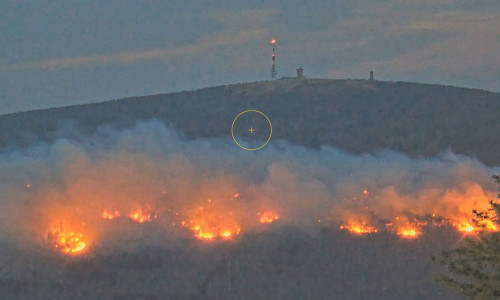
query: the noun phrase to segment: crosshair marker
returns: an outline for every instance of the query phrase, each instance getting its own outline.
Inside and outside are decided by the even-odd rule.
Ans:
[[[263,113],[259,111],[255,110],[247,110],[240,113],[235,117],[231,126],[231,135],[235,143],[241,148],[245,150],[252,151],[260,150],[268,144],[272,136],[272,126],[271,122],[267,116]],[[270,130],[268,139],[267,140],[264,144],[257,148],[247,148],[238,143],[237,139],[235,138],[234,131],[234,127],[237,120],[241,115],[245,114],[246,113],[257,113],[261,115],[266,119],[269,124],[269,130]],[[254,129],[252,125],[251,128],[247,131],[250,131],[253,135],[253,132],[258,131]]]

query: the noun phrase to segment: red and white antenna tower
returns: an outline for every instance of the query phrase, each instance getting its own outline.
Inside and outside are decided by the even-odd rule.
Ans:
[[[275,58],[276,60],[275,51],[275,47],[276,41],[273,37],[270,42],[273,48],[272,49],[272,62],[271,75],[271,79],[276,79],[277,73],[275,67]]]

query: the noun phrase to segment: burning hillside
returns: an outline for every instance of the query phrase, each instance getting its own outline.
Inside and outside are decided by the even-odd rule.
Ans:
[[[23,233],[37,235],[58,251],[69,254],[90,253],[95,246],[106,242],[106,228],[125,222],[138,224],[126,236],[137,241],[142,238],[131,233],[139,226],[153,227],[156,234],[175,232],[180,236],[193,237],[202,240],[228,240],[250,231],[258,232],[271,227],[296,226],[313,231],[325,227],[336,228],[360,235],[388,232],[402,238],[418,239],[425,227],[450,226],[460,232],[472,234],[480,230],[499,231],[493,216],[482,224],[472,224],[473,209],[486,210],[489,200],[495,198],[495,187],[489,178],[492,171],[473,159],[448,154],[440,159],[414,160],[395,153],[382,153],[377,156],[353,156],[328,148],[316,151],[290,146],[283,151],[271,147],[256,153],[248,153],[221,139],[182,141],[171,131],[158,122],[148,122],[120,132],[105,131],[82,144],[62,139],[49,146],[40,146],[2,157],[2,183],[3,199],[2,224],[4,228],[21,228]]]
[[[386,247],[414,247],[404,251],[412,251],[435,244],[438,250],[465,236],[473,236],[480,231],[500,231],[493,212],[478,223],[472,223],[473,209],[485,212],[496,195],[496,187],[490,176],[498,171],[470,158],[449,153],[437,158],[416,160],[393,152],[383,152],[376,155],[353,156],[327,147],[320,150],[312,150],[290,145],[280,141],[256,152],[243,151],[224,138],[185,140],[160,122],[151,121],[138,124],[132,129],[117,131],[105,127],[97,134],[76,141],[61,139],[50,145],[44,144],[0,156],[2,198],[0,247],[4,244],[20,249],[33,259],[8,262],[25,271],[4,271],[0,278],[47,269],[41,265],[51,266],[44,276],[71,284],[85,280],[93,282],[102,276],[128,282],[125,273],[110,274],[115,268],[145,268],[142,276],[153,276],[155,267],[167,272],[160,264],[161,258],[136,265],[127,258],[130,253],[142,253],[148,249],[167,249],[176,253],[172,260],[185,259],[185,263],[216,270],[207,279],[227,273],[237,276],[230,268],[237,265],[236,259],[245,261],[250,248],[259,253],[258,259],[277,267],[266,277],[295,264],[263,259],[268,255],[275,258],[275,251],[294,254],[301,246],[294,241],[301,238],[311,244],[306,252],[322,251],[321,261],[330,250],[325,245],[340,253],[345,245],[360,243],[357,247],[370,251],[363,243],[367,243],[376,248],[381,240]],[[179,269],[168,276],[186,276],[184,284],[199,276],[179,265]],[[107,270],[93,264],[105,257],[112,266]],[[203,285],[193,293],[208,293]],[[315,257],[303,256],[296,258],[298,262]],[[394,250],[392,259],[398,260],[399,250]],[[69,283],[57,276],[75,278]],[[301,232],[288,234],[292,227]],[[225,265],[223,272],[214,262]],[[287,240],[282,246],[275,238]],[[71,293],[63,297],[79,298]],[[336,236],[336,241],[330,241],[330,236]]]

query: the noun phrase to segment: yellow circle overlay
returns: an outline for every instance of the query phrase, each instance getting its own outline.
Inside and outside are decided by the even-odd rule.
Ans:
[[[266,146],[269,142],[271,138],[272,134],[272,125],[269,118],[263,113],[259,111],[255,110],[246,110],[237,115],[233,121],[232,125],[231,130],[232,137],[236,144],[241,148],[249,151],[253,151],[261,149]],[[257,148],[248,148],[244,147],[237,142],[234,136],[234,125],[237,119],[242,115],[249,112],[255,112],[260,114],[264,116],[267,120],[270,126],[270,133],[269,137],[265,143],[261,146]]]

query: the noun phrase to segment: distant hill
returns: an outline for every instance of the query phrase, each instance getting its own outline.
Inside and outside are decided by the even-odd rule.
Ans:
[[[360,80],[300,79],[289,78],[279,80],[229,85],[176,93],[122,99],[93,104],[79,105],[18,113],[0,116],[0,148],[4,151],[15,146],[25,146],[39,140],[48,141],[65,134],[59,125],[68,120],[76,121],[79,128],[86,133],[93,133],[98,126],[108,123],[121,127],[132,126],[136,121],[157,118],[182,130],[187,137],[212,137],[230,135],[231,122],[239,112],[249,109],[257,109],[267,114],[273,123],[273,139],[284,139],[296,144],[316,148],[322,145],[329,145],[353,153],[371,152],[380,149],[391,149],[401,151],[412,157],[422,157],[433,156],[450,149],[457,153],[475,156],[489,165],[500,165],[499,147],[500,143],[500,94],[480,90],[425,84]]]

